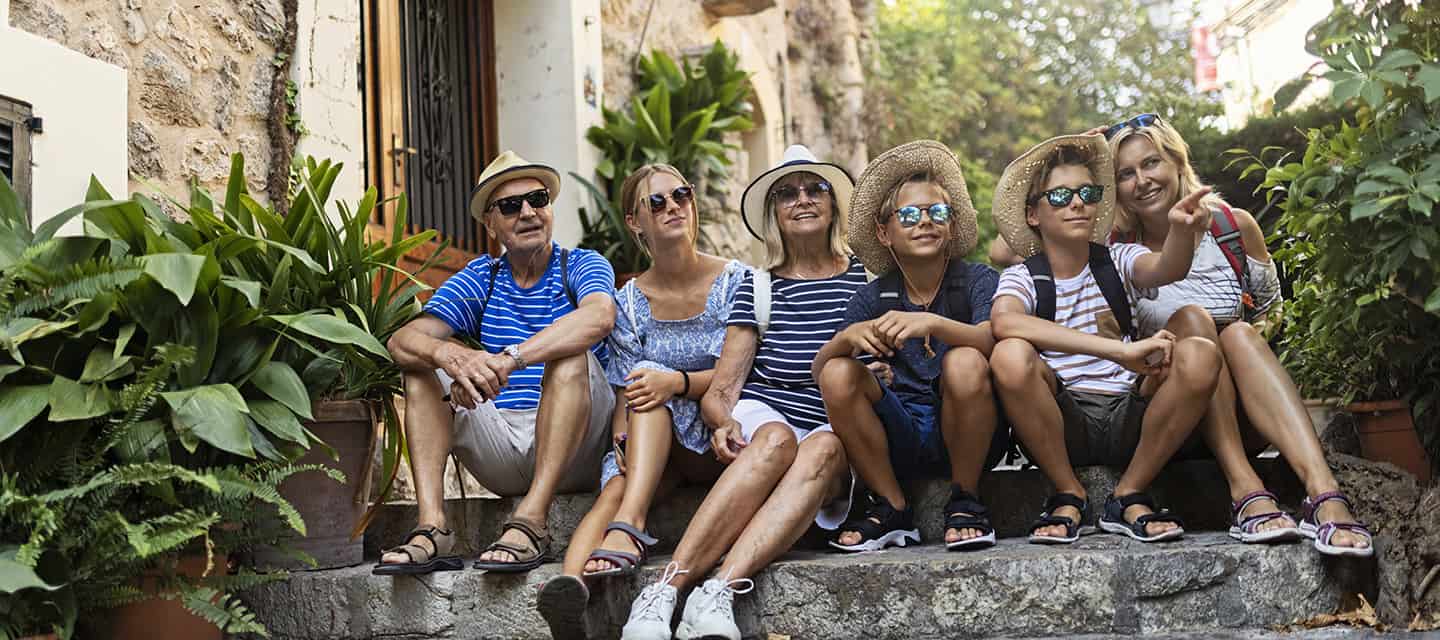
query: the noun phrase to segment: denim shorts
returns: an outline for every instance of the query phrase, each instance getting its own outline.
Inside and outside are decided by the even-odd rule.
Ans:
[[[939,405],[923,402],[924,398],[904,398],[887,387],[882,386],[883,396],[872,407],[885,428],[890,460],[897,477],[908,480],[924,475],[950,477],[949,457],[938,422]],[[1009,429],[1002,419],[995,429],[984,464],[986,470],[993,468],[1001,459],[1009,448]]]

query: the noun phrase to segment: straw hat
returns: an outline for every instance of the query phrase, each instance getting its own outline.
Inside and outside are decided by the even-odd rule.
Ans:
[[[887,151],[871,161],[859,178],[850,207],[849,246],[871,273],[882,275],[896,267],[895,259],[890,249],[881,244],[876,234],[876,223],[886,197],[899,182],[919,173],[927,173],[935,179],[949,196],[955,223],[950,225],[953,231],[947,246],[948,256],[965,256],[975,247],[978,235],[976,211],[970,197],[958,158],[942,143],[931,140],[921,140],[904,144]]]
[[[552,203],[560,191],[560,176],[556,170],[546,165],[530,163],[511,150],[506,150],[485,167],[478,179],[470,200],[470,214],[477,219],[482,219],[484,213],[490,204],[490,194],[503,183],[520,178],[536,178],[548,190]]]
[[[793,145],[786,149],[779,164],[758,176],[744,191],[741,204],[742,217],[750,233],[758,239],[764,240],[763,232],[766,200],[772,186],[787,175],[797,172],[808,172],[819,176],[832,185],[837,217],[847,215],[854,183],[847,171],[839,165],[819,161],[809,149],[802,145]]]
[[[1007,166],[995,187],[993,205],[993,216],[998,229],[1011,249],[1023,259],[1041,252],[1041,239],[1026,221],[1026,201],[1032,182],[1038,178],[1048,156],[1057,148],[1063,146],[1079,147],[1089,152],[1091,160],[1087,165],[1097,182],[1104,187],[1103,199],[1099,204],[1095,227],[1090,241],[1105,245],[1113,220],[1116,194],[1113,160],[1104,137],[1099,134],[1089,135],[1065,135],[1049,139],[1031,148]]]

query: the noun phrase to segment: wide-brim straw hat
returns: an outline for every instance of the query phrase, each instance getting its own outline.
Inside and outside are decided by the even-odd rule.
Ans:
[[[786,149],[779,164],[758,176],[744,191],[741,204],[742,217],[749,232],[758,239],[764,240],[764,220],[767,198],[772,186],[787,175],[798,172],[807,172],[817,175],[832,185],[836,216],[846,216],[854,186],[853,179],[844,168],[836,164],[819,161],[809,149],[802,145],[793,145]]]
[[[1021,258],[1028,258],[1040,252],[1042,247],[1040,237],[1026,222],[1027,197],[1033,181],[1039,179],[1046,160],[1055,149],[1062,146],[1078,147],[1087,151],[1091,159],[1087,164],[1095,180],[1104,187],[1103,197],[1098,206],[1095,227],[1090,241],[1105,245],[1113,222],[1116,195],[1113,160],[1104,136],[1099,134],[1087,135],[1077,134],[1059,136],[1042,142],[1025,152],[1006,167],[994,190],[993,215],[997,228],[1011,249]]]
[[[497,188],[506,182],[521,178],[533,178],[539,180],[549,192],[552,203],[560,191],[560,174],[550,166],[527,161],[511,150],[506,150],[484,168],[470,197],[470,214],[480,220],[490,204],[490,195]]]
[[[876,233],[880,210],[890,192],[902,181],[916,174],[929,174],[949,196],[954,223],[949,225],[952,231],[947,246],[947,256],[966,256],[976,245],[978,233],[976,211],[970,197],[959,160],[950,148],[939,142],[931,140],[920,140],[898,146],[885,152],[869,163],[858,180],[850,207],[849,246],[871,274],[882,275],[895,268],[896,262],[891,250],[880,243]]]

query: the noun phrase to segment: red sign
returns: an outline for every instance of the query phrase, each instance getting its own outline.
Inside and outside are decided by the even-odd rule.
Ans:
[[[1218,40],[1211,31],[1209,26],[1197,25],[1192,28],[1190,41],[1192,55],[1195,61],[1195,82],[1197,91],[1204,92],[1215,91],[1221,89],[1217,77],[1217,60],[1220,50]]]

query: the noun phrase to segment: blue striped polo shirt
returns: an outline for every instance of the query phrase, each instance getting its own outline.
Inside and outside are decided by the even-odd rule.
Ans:
[[[445,321],[456,333],[478,338],[486,352],[499,353],[506,346],[523,342],[575,308],[566,294],[566,285],[578,301],[596,292],[614,297],[614,272],[607,260],[595,251],[584,249],[569,249],[569,280],[563,287],[561,281],[560,246],[552,243],[552,255],[546,272],[535,285],[523,289],[516,284],[508,257],[480,256],[444,282],[424,306],[424,311]],[[495,401],[496,408],[526,410],[538,407],[544,363],[535,363],[522,370],[513,373]],[[604,367],[608,360],[608,353],[603,339],[590,348]],[[491,297],[487,305],[485,298],[491,270],[498,268]],[[483,318],[479,317],[483,306]]]
[[[772,277],[770,324],[758,347],[753,367],[739,398],[761,401],[780,413],[795,427],[810,430],[829,422],[818,386],[810,371],[812,363],[820,350],[844,323],[846,308],[854,293],[868,281],[863,266],[853,255],[845,272],[833,278],[809,280]],[[737,292],[728,325],[757,328],[754,310],[754,273],[746,275]]]

